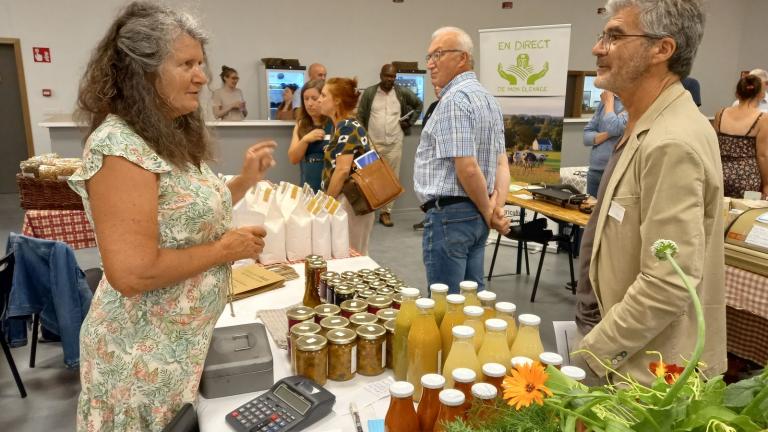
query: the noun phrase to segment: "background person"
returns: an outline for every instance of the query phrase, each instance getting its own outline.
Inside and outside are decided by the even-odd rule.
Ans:
[[[247,110],[243,95],[242,90],[236,87],[239,81],[239,76],[236,70],[223,64],[220,76],[223,83],[222,87],[214,91],[212,97],[212,107],[215,118],[225,121],[240,121],[247,117]]]
[[[294,120],[293,107],[293,102],[294,94],[298,93],[298,86],[294,84],[289,84],[284,87],[282,95],[283,99],[277,110],[276,117],[277,120],[282,120],[287,121]]]
[[[93,52],[81,81],[78,99],[79,116],[91,129],[83,154],[83,167],[69,178],[70,186],[82,196],[85,209],[95,231],[104,272],[81,330],[81,391],[78,404],[77,431],[160,431],[185,403],[195,403],[204,362],[214,327],[226,303],[231,274],[230,261],[257,257],[263,248],[265,231],[261,226],[230,229],[232,203],[239,201],[273,163],[274,141],[257,144],[247,151],[241,174],[225,186],[204,162],[211,158],[211,147],[198,100],[207,79],[204,69],[206,37],[193,17],[153,3],[135,2],[121,12]]]
[[[299,108],[300,113],[293,131],[292,139],[288,152],[289,161],[293,164],[300,164],[301,174],[301,185],[308,183],[314,191],[320,190],[323,166],[325,126],[329,119],[321,114],[319,107],[320,93],[324,85],[324,80],[313,80],[306,83],[300,92],[303,102]]]
[[[597,196],[599,184],[608,161],[617,143],[624,133],[627,121],[627,114],[619,98],[609,91],[603,91],[600,96],[601,100],[595,113],[584,129],[584,145],[591,147],[589,168],[587,175],[587,193],[593,197]]]
[[[359,216],[355,214],[349,202],[342,192],[342,187],[352,171],[353,160],[372,149],[366,130],[356,119],[354,112],[359,96],[356,79],[344,78],[330,78],[325,82],[319,101],[321,113],[331,119],[326,126],[326,135],[330,136],[330,140],[325,144],[324,159],[324,166],[322,176],[322,187],[328,195],[339,199],[348,215],[350,246],[362,254],[367,256],[370,236],[373,226],[375,212]]]
[[[764,88],[768,88],[768,71],[757,68],[759,69],[754,69],[742,77],[742,78],[747,75],[753,75],[759,78],[762,82]],[[761,100],[759,100],[758,107],[760,111],[768,113],[768,94],[765,94]],[[739,98],[733,102],[732,106],[737,106],[739,103]]]
[[[308,71],[308,80],[307,82],[316,80],[325,81],[327,74],[327,70],[325,66],[319,63],[314,63],[309,66]],[[299,109],[302,103],[302,99],[300,93],[294,93],[293,105],[294,113],[294,118],[298,120],[299,114]]]
[[[720,110],[716,115],[715,126],[720,148],[724,185],[724,196],[742,199],[745,191],[758,191],[764,199],[768,197],[768,116],[758,108],[765,97],[765,87],[761,79],[753,74],[739,80],[736,89],[738,105]]]
[[[433,113],[439,102],[441,88],[438,86],[433,86],[434,92],[437,99],[431,103],[425,112],[422,122],[422,129],[424,128],[431,117]],[[414,230],[424,230],[424,221],[423,221],[417,223],[412,226]]]

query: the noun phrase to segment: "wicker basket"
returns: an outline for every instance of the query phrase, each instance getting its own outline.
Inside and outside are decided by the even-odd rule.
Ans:
[[[66,180],[44,180],[30,177],[26,177],[21,174],[17,174],[16,178],[19,191],[21,207],[26,210],[83,210],[83,205],[81,197],[69,187]]]

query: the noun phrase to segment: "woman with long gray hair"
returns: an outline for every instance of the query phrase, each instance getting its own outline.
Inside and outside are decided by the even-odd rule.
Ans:
[[[224,185],[205,163],[211,156],[210,140],[200,111],[199,92],[208,80],[204,66],[206,37],[194,18],[154,3],[136,2],[124,8],[92,54],[79,90],[78,115],[90,128],[83,155],[84,167],[70,178],[70,186],[82,196],[86,211],[95,230],[105,271],[81,330],[81,391],[78,408],[77,430],[162,430],[184,403],[194,402],[214,325],[225,306],[231,274],[228,262],[257,256],[263,249],[265,230],[258,226],[230,229],[232,205],[272,167],[275,142],[260,142],[247,150],[241,174]]]

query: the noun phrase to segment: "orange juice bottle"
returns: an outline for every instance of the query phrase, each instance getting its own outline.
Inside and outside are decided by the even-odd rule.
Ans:
[[[398,381],[390,384],[390,393],[391,397],[390,404],[385,419],[385,431],[390,432],[410,432],[419,430],[419,421],[414,406],[412,397],[414,390],[413,386],[406,382]]]
[[[436,301],[426,298],[420,298],[415,301],[419,314],[413,320],[407,341],[408,345],[408,360],[407,379],[414,387],[414,400],[418,402],[422,394],[421,379],[424,374],[439,373],[441,362],[441,342],[440,335],[433,313]]]
[[[462,406],[465,401],[464,395],[461,391],[453,389],[446,389],[439,392],[439,397],[441,404],[437,419],[434,425],[433,432],[444,432],[445,428],[444,425],[453,421],[463,416],[464,412],[463,411]]]
[[[408,340],[408,336],[413,320],[418,313],[415,303],[415,301],[419,296],[419,290],[415,288],[404,288],[401,292],[403,299],[401,306],[395,321],[395,330],[393,340],[393,368],[395,379],[399,381],[404,381],[407,379],[408,359],[408,351],[407,346]]]
[[[432,299],[435,300],[435,307],[434,312],[436,323],[439,328],[446,312],[447,306],[447,302],[446,298],[449,287],[445,284],[435,283],[430,286],[430,294]]]
[[[460,294],[465,297],[465,305],[470,306],[480,306],[480,302],[477,297],[478,287],[478,283],[474,281],[463,281],[459,283],[460,290]]]
[[[519,316],[520,327],[518,330],[518,334],[510,350],[512,357],[523,356],[532,359],[537,359],[544,350],[539,331],[539,327],[541,320],[538,316],[531,314],[523,314]]]
[[[483,344],[478,352],[478,358],[481,364],[492,363],[499,363],[505,365],[509,363],[511,356],[509,349],[507,345],[506,333],[507,323],[503,320],[494,318],[485,321],[485,335]]]
[[[511,347],[517,335],[517,328],[515,315],[516,309],[516,305],[509,302],[497,302],[495,305],[496,313],[496,317],[504,320],[508,323],[507,330],[507,342],[509,347]]]
[[[506,364],[492,363],[487,363],[482,365],[483,381],[486,383],[492,384],[497,390],[499,396],[503,395],[503,389],[502,384],[509,368],[508,368]]]
[[[444,364],[449,354],[453,339],[452,331],[453,327],[463,324],[464,320],[463,310],[465,299],[463,296],[456,294],[450,294],[446,297],[447,303],[446,313],[441,323],[440,327],[443,363]]]
[[[463,392],[465,396],[465,401],[462,407],[464,410],[466,419],[466,412],[471,408],[473,399],[471,391],[471,388],[475,383],[478,376],[474,370],[467,368],[457,368],[452,371],[452,375],[454,382],[454,388]]]
[[[488,290],[484,290],[476,294],[481,304],[481,307],[484,309],[483,322],[488,319],[494,318],[496,315],[495,306],[497,295],[493,292]]]
[[[446,388],[451,388],[454,384],[452,373],[454,369],[461,368],[468,368],[473,370],[478,376],[482,372],[481,365],[477,357],[472,340],[474,336],[474,329],[468,326],[460,325],[453,328],[452,334],[454,339],[451,350],[447,358],[443,369],[442,374],[446,380]]]
[[[421,382],[423,390],[417,410],[421,431],[432,431],[438,415],[440,407],[439,393],[444,389],[445,380],[440,374],[427,374],[421,377]]]
[[[485,334],[485,328],[482,320],[483,310],[480,306],[464,306],[464,313],[465,318],[463,326],[464,325],[472,327],[475,331],[475,333],[473,341],[476,353],[482,345]]]
[[[477,426],[481,425],[489,416],[493,414],[496,409],[495,404],[495,400],[498,395],[497,389],[493,385],[485,383],[476,383],[471,388],[471,392],[473,399],[479,402],[479,408],[473,419],[470,419],[470,423]]]

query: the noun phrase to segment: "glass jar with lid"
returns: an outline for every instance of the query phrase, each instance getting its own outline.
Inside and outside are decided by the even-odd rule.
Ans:
[[[328,331],[344,328],[348,328],[349,324],[349,319],[339,316],[330,316],[332,317],[327,317],[320,321],[320,325],[322,329],[321,333],[324,337]]]
[[[386,368],[393,369],[393,349],[392,349],[394,337],[395,327],[395,319],[391,319],[381,324],[386,330],[385,339],[386,348],[385,350],[386,364]]]
[[[363,278],[367,275],[369,275],[373,274],[373,270],[371,269],[361,269],[356,272],[357,276]]]
[[[476,294],[479,300],[484,311],[483,317],[483,321],[487,320],[495,317],[495,305],[497,297],[496,293],[488,290],[484,290]]]
[[[387,286],[377,289],[377,294],[387,296],[391,298],[392,294],[394,294],[395,290]]]
[[[354,299],[356,292],[354,288],[350,284],[343,283],[334,287],[334,304],[341,306],[343,302]]]
[[[419,431],[419,421],[414,406],[413,400],[414,388],[409,382],[395,382],[390,385],[390,403],[384,421],[384,430],[388,432],[412,432]]]
[[[506,302],[497,302],[495,306],[497,318],[505,320],[508,324],[507,329],[507,342],[509,347],[511,347],[517,335],[517,327],[515,315],[516,310],[516,306],[514,303]]]
[[[329,317],[336,316],[340,316],[341,310],[339,306],[332,304],[322,304],[314,308],[315,312],[315,322],[319,324],[324,318]]]
[[[322,303],[321,300],[319,291],[320,283],[320,275],[327,270],[327,265],[325,261],[316,260],[314,261],[305,261],[305,290],[302,302],[302,305],[313,308]]]
[[[348,318],[357,313],[366,312],[368,307],[368,303],[366,301],[357,299],[353,299],[344,301],[341,305],[341,315],[346,318]]]
[[[374,291],[378,291],[380,289],[386,288],[386,283],[382,281],[378,280],[373,282],[369,283],[369,288]]]
[[[421,431],[432,431],[440,408],[439,393],[444,389],[445,379],[439,374],[432,373],[421,376],[421,383],[423,390],[419,402],[417,412]]]
[[[377,314],[379,310],[385,309],[390,307],[392,303],[391,296],[381,295],[376,295],[372,296],[367,299],[368,305],[368,312],[373,314]]]
[[[505,376],[506,376],[508,368],[504,364],[494,363],[487,363],[482,366],[483,381],[496,387],[498,394],[499,395],[503,394],[503,389],[502,384]]]
[[[315,317],[315,310],[311,308],[304,306],[297,306],[288,310],[286,314],[288,322],[288,326],[289,332],[293,325],[306,321],[311,320]]]
[[[350,329],[339,329],[328,332],[327,336],[328,342],[328,379],[336,381],[346,381],[352,379],[356,373],[356,365],[357,361],[356,354],[356,341],[357,337],[356,332]]]
[[[391,269],[387,267],[380,267],[373,270],[373,273],[380,277],[392,274]]]
[[[474,400],[476,400],[479,407],[474,417],[470,419],[470,423],[475,426],[479,426],[491,415],[496,411],[496,399],[499,394],[497,389],[493,385],[486,383],[475,383],[471,389],[471,393]]]
[[[482,373],[481,365],[478,360],[473,344],[472,340],[474,336],[474,329],[468,326],[460,325],[453,328],[453,342],[452,347],[444,366],[442,373],[446,380],[446,387],[453,387],[454,382],[452,373],[454,369],[461,368],[468,368],[474,370],[477,376]]]
[[[435,302],[435,307],[434,311],[436,323],[439,328],[447,309],[447,302],[446,298],[449,288],[446,284],[436,283],[431,285],[430,286],[430,296]]]
[[[327,302],[330,304],[336,304],[335,295],[335,291],[337,286],[344,284],[344,280],[340,277],[336,277],[328,280],[326,286],[327,294]]]
[[[379,375],[383,372],[386,365],[386,349],[385,336],[386,330],[382,326],[375,324],[362,326],[357,329],[358,340],[357,343],[357,372],[362,375],[369,376]]]
[[[378,319],[375,315],[365,312],[359,312],[351,315],[349,319],[350,323],[349,329],[355,330],[361,326],[378,323]]]
[[[329,281],[340,276],[338,273],[331,271],[326,271],[320,274],[319,290],[319,294],[321,299],[328,303],[333,303],[333,299],[329,297],[328,287]]]
[[[563,362],[563,358],[560,354],[552,352],[544,352],[539,355],[539,360],[545,368],[550,365],[560,370]]]
[[[398,310],[391,308],[386,308],[378,311],[376,315],[379,320],[379,324],[383,325],[386,321],[393,320],[397,317]]]
[[[295,350],[296,342],[301,336],[316,335],[321,333],[321,326],[313,322],[303,322],[293,326],[290,331],[290,336],[288,339],[288,349],[290,356],[291,364],[291,368],[294,374],[295,372]]]
[[[403,297],[402,293],[398,292],[397,292],[392,295],[392,298],[393,302],[391,307],[397,310],[400,310],[403,301]]]
[[[328,351],[326,338],[320,335],[309,335],[298,338],[296,342],[296,374],[301,375],[310,379],[321,385],[325,385],[327,381]]]
[[[478,283],[474,281],[462,281],[459,285],[460,290],[460,294],[465,297],[465,306],[480,306],[479,298],[478,300],[477,296],[478,288]]]
[[[477,379],[477,372],[469,368],[457,368],[452,371],[452,376],[454,383],[454,388],[465,394],[465,401],[463,407],[466,412],[471,407],[473,398],[471,390]]]
[[[478,353],[478,358],[481,364],[490,363],[496,363],[507,364],[511,358],[511,355],[507,343],[506,334],[507,322],[500,319],[492,318],[485,321],[485,334],[483,343]]]
[[[369,274],[362,277],[364,281],[364,282],[370,286],[372,282],[376,282],[380,279],[374,274]]]
[[[346,282],[352,285],[357,289],[355,290],[365,289],[359,286],[364,285],[367,289],[367,285],[363,279],[359,276],[355,276],[347,281]]]
[[[375,296],[376,295],[376,291],[371,289],[364,289],[357,291],[356,289],[357,295],[357,297],[362,300],[366,300],[366,301],[371,297]]]
[[[522,314],[518,317],[520,325],[517,336],[510,350],[512,356],[524,356],[533,359],[538,359],[539,355],[544,351],[539,331],[539,326],[542,320],[538,316],[531,314]]]
[[[435,422],[433,432],[445,432],[445,425],[463,417],[464,411],[462,407],[465,401],[464,393],[455,389],[447,389],[440,392],[439,397],[441,404],[437,418]]]
[[[340,275],[343,280],[347,281],[357,276],[357,273],[353,271],[342,271]]]

